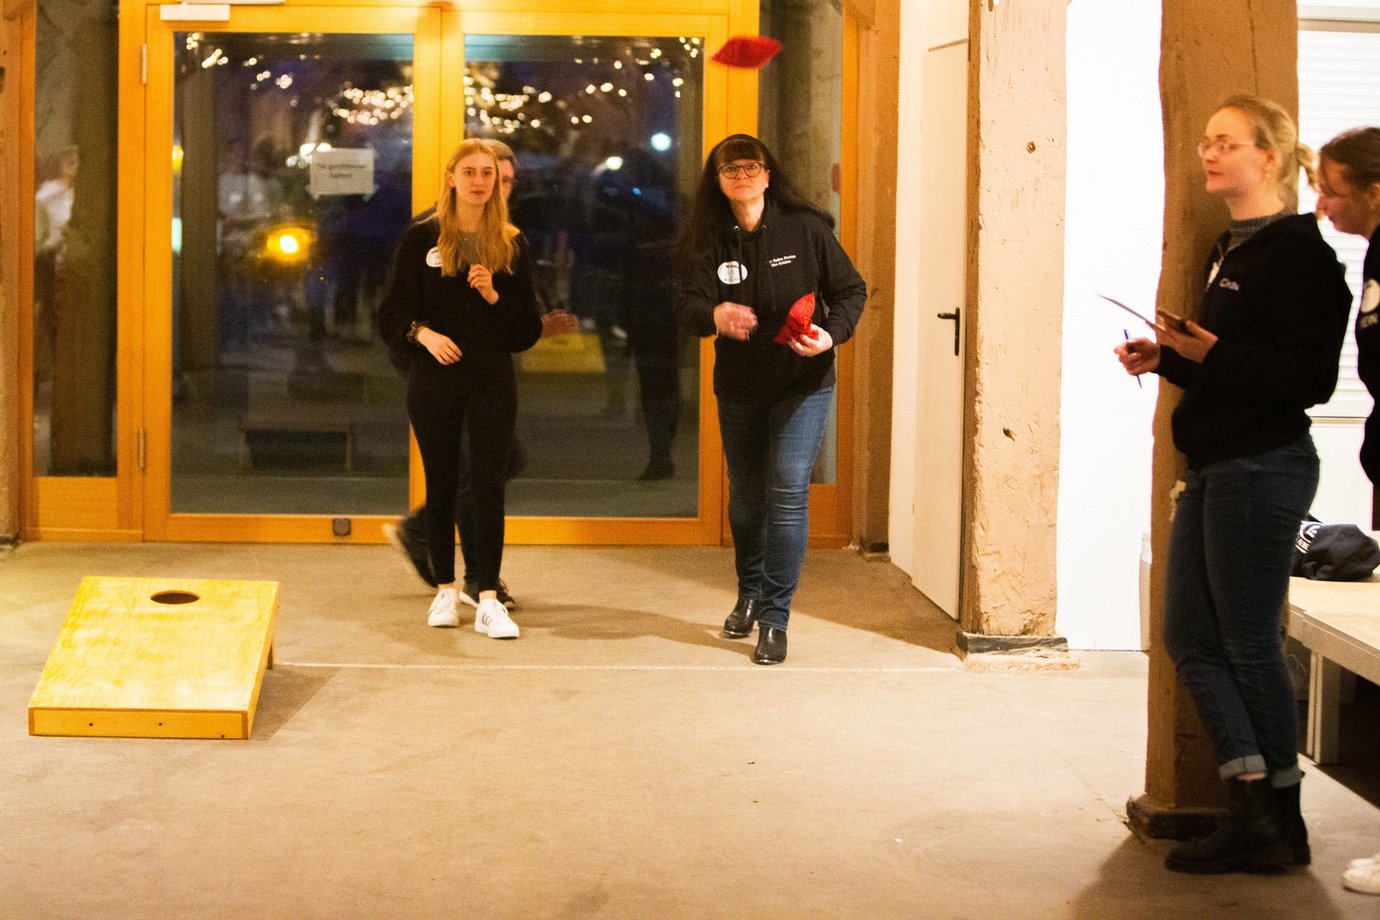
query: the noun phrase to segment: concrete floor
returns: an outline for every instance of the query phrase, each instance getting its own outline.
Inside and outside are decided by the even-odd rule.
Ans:
[[[967,672],[950,651],[955,625],[923,600],[895,567],[844,551],[811,551],[792,626],[790,660],[772,669],[750,664],[751,642],[721,639],[717,627],[733,601],[731,552],[716,548],[510,548],[505,564],[524,637],[514,643],[424,626],[428,594],[387,546],[25,545],[0,557],[0,822],[0,917],[394,918],[455,917],[1358,918],[1380,917],[1380,899],[1343,891],[1339,873],[1348,859],[1380,850],[1380,810],[1353,787],[1309,765],[1303,801],[1314,839],[1314,866],[1282,876],[1184,877],[1161,868],[1168,842],[1142,842],[1124,827],[1126,798],[1143,790],[1146,664],[1141,653],[1078,653],[1082,669],[1057,673]],[[267,673],[250,741],[173,741],[28,737],[25,707],[81,575],[278,579],[283,584],[274,669]]]

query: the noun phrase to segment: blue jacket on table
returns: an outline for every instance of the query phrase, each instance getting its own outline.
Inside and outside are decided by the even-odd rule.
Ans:
[[[1308,432],[1311,421],[1304,410],[1329,399],[1337,382],[1339,358],[1350,311],[1350,293],[1333,249],[1322,239],[1314,214],[1284,217],[1267,225],[1224,256],[1214,272],[1213,265],[1227,246],[1224,233],[1205,269],[1205,288],[1196,322],[1220,338],[1201,363],[1192,362],[1170,348],[1162,348],[1158,373],[1186,391],[1172,418],[1174,441],[1193,469],[1290,445]]]
[[[813,392],[835,381],[835,347],[812,357],[802,357],[785,344],[773,343],[792,305],[802,296],[815,293],[814,323],[828,332],[836,348],[852,336],[866,301],[866,285],[822,216],[808,209],[788,210],[773,202],[769,193],[760,225],[750,234],[735,226],[725,228],[709,251],[698,255],[678,273],[675,310],[683,327],[699,336],[714,335],[713,309],[725,300],[753,308],[759,323],[746,342],[720,336],[715,342],[714,392],[720,396],[771,403],[788,394]]]

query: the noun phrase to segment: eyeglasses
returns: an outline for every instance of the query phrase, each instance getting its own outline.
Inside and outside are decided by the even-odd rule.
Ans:
[[[1197,155],[1201,158],[1206,157],[1210,151],[1215,156],[1220,157],[1233,152],[1241,147],[1258,146],[1250,143],[1236,141],[1226,138],[1219,138],[1214,140],[1201,140],[1196,146]]]
[[[718,174],[725,178],[734,179],[741,175],[750,178],[760,175],[764,168],[763,163],[754,161],[744,164],[726,164],[718,168]]]

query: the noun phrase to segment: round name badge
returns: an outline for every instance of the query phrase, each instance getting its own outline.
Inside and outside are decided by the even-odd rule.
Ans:
[[[1360,305],[1360,313],[1367,314],[1375,311],[1380,304],[1380,284],[1374,279],[1366,280],[1363,290]]]
[[[439,268],[442,264],[441,256],[437,247],[432,247],[426,255],[425,259],[427,266],[434,268]]]
[[[746,267],[736,261],[729,261],[720,264],[717,270],[717,274],[720,281],[725,284],[738,284],[747,278],[747,272]]]

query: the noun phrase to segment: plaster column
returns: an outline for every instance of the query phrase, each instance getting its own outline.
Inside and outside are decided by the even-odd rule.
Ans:
[[[970,6],[969,119],[973,159],[969,171],[968,298],[962,315],[967,343],[963,547],[959,648],[967,654],[1067,647],[1056,633],[1056,547],[1062,318],[1064,305],[1063,246],[1066,93],[1065,76],[1066,0],[973,0]]]
[[[1204,261],[1214,242],[1230,221],[1224,204],[1203,192],[1203,179],[1195,148],[1207,121],[1224,98],[1240,92],[1267,96],[1297,115],[1297,12],[1294,0],[1226,0],[1208,5],[1197,0],[1164,0],[1160,81],[1165,139],[1165,190],[1164,251],[1157,306],[1191,317],[1196,316]],[[1152,569],[1146,782],[1145,793],[1127,803],[1132,827],[1154,837],[1188,838],[1210,828],[1224,795],[1209,741],[1203,732],[1190,697],[1180,685],[1163,648],[1164,562],[1167,558],[1174,489],[1184,470],[1183,460],[1171,441],[1170,418],[1182,391],[1162,381],[1155,414],[1152,480]]]

